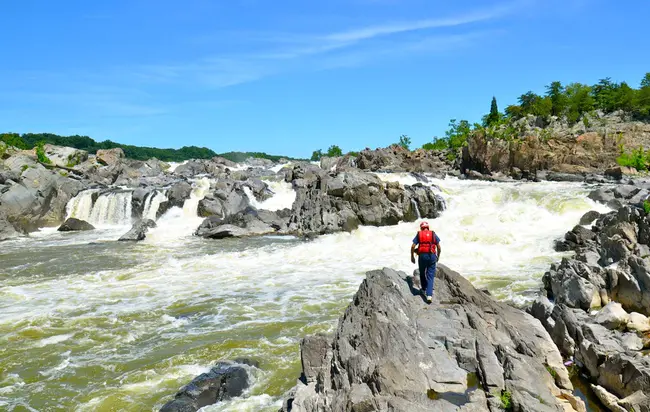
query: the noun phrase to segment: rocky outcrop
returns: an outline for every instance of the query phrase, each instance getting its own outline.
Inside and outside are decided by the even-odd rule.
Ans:
[[[521,173],[531,181],[539,170],[546,170],[577,175],[594,172],[602,173],[609,169],[609,175],[615,178],[623,177],[623,169],[617,174],[614,169],[617,165],[616,159],[620,154],[620,144],[627,148],[650,147],[650,124],[632,121],[618,113],[593,117],[587,116],[586,120],[571,126],[567,124],[565,120],[556,118],[544,119],[530,115],[517,121],[507,131],[505,126],[492,134],[514,134],[514,138],[495,138],[479,132],[469,138],[462,154],[461,172],[465,173],[469,170],[474,170],[487,175],[498,172],[506,174]]]
[[[437,274],[434,305],[427,306],[416,287],[408,284],[409,278],[405,273],[387,269],[369,272],[343,315],[333,336],[318,335],[305,338],[301,344],[302,377],[285,402],[282,411],[304,412],[363,411],[385,410],[396,411],[501,411],[502,399],[510,399],[512,411],[586,411],[584,403],[572,395],[572,386],[561,356],[550,337],[537,320],[523,312],[494,300],[486,294],[474,288],[461,276],[440,264]]]
[[[589,216],[585,221],[595,217],[590,230],[579,225],[566,235],[562,245],[576,252],[575,257],[563,259],[560,264],[554,264],[543,278],[546,295],[540,296],[530,310],[542,323],[564,355],[575,360],[576,364],[596,383],[592,388],[610,410],[650,410],[646,394],[650,393],[650,358],[641,352],[650,347],[650,325],[647,317],[650,313],[650,219],[641,206],[648,192],[644,182],[635,184],[599,189],[589,194],[592,199],[610,205],[621,206],[609,213]]]
[[[270,234],[282,234],[286,233],[290,211],[287,209],[275,212],[266,210],[257,210],[252,207],[247,207],[246,209],[235,214],[222,218],[218,216],[212,216],[205,219],[195,233],[198,236],[214,239],[220,239],[234,237],[239,237],[258,236]]]
[[[141,241],[145,239],[149,228],[156,228],[156,222],[150,219],[144,219],[135,223],[129,231],[118,239],[118,241]]]
[[[171,186],[166,195],[167,199],[166,201],[160,203],[159,208],[157,212],[157,218],[161,216],[173,207],[177,207],[182,208],[184,204],[185,200],[189,198],[192,192],[192,186],[186,181],[180,181]]]
[[[35,158],[21,152],[4,161],[3,187],[0,193],[0,207],[3,211],[7,221],[18,231],[25,233],[33,231],[40,227],[60,225],[65,220],[67,202],[83,188],[83,184],[78,180],[58,170],[49,169],[37,163]]]
[[[394,145],[389,147],[372,150],[368,149],[361,151],[355,160],[356,167],[360,169],[376,172],[407,172],[430,173],[443,176],[454,168],[453,161],[449,159],[449,153],[446,151],[437,151],[421,149],[410,151],[398,145]]]
[[[222,218],[234,215],[243,211],[250,206],[250,201],[244,190],[244,186],[242,182],[228,179],[220,179],[214,186],[211,192],[206,195],[199,203],[197,211],[199,216],[204,217],[216,216]]]
[[[56,230],[65,232],[68,231],[84,231],[93,230],[96,228],[86,221],[74,218],[69,218]]]
[[[396,182],[384,183],[377,176],[357,170],[350,170],[329,174],[318,168],[298,165],[288,172],[286,177],[287,181],[291,181],[297,193],[293,206],[289,226],[289,231],[300,235],[312,233],[319,234],[353,230],[362,225],[383,226],[396,224],[401,221],[415,221],[418,217],[435,218],[445,207],[444,200],[429,187],[419,184],[412,186],[403,186]]]
[[[218,362],[209,372],[202,374],[194,379],[187,385],[180,389],[173,400],[166,403],[160,410],[160,412],[194,412],[206,406],[214,404],[222,401],[241,396],[251,383],[251,378],[249,374],[250,367],[257,367],[257,363],[251,361],[247,359],[239,359],[234,362],[226,361]]]
[[[71,168],[87,160],[89,156],[87,151],[72,148],[47,144],[44,147],[45,154],[54,165]]]

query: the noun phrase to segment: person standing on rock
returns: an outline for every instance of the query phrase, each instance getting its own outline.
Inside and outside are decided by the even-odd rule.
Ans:
[[[439,237],[434,232],[430,230],[427,222],[420,223],[420,230],[416,235],[411,246],[411,262],[415,264],[415,258],[414,254],[418,253],[418,263],[419,267],[421,291],[426,294],[426,299],[428,303],[432,302],[433,291],[436,266],[440,256],[441,250]]]

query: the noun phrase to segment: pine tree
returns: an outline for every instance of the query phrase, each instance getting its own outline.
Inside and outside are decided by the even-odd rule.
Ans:
[[[491,107],[490,112],[487,119],[487,125],[489,126],[497,123],[500,119],[500,115],[498,109],[496,98],[493,96],[491,104]]]

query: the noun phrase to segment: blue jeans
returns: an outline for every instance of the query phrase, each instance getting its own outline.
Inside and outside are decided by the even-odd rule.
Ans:
[[[420,254],[418,258],[419,271],[420,275],[420,280],[421,288],[426,291],[426,296],[433,296],[434,282],[437,260],[437,255],[432,253],[430,254]]]

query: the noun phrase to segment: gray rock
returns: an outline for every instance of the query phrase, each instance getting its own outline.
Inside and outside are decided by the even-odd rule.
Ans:
[[[629,315],[618,302],[611,302],[601,309],[597,314],[595,318],[595,322],[604,326],[610,329],[625,330],[630,319]]]
[[[86,221],[74,218],[69,218],[56,230],[61,231],[84,231],[93,230],[96,228]]]
[[[88,152],[74,148],[45,144],[44,149],[46,155],[54,165],[72,168],[88,159]]]
[[[184,181],[180,181],[172,186],[168,191],[166,195],[168,200],[161,203],[158,210],[157,214],[157,218],[161,216],[166,212],[173,207],[177,207],[182,208],[184,204],[185,200],[189,198],[192,192],[192,186],[188,182]]]
[[[250,384],[250,377],[246,367],[239,365],[234,362],[223,361],[219,363],[208,372],[200,375],[194,379],[177,393],[174,399],[166,403],[160,410],[160,412],[194,412],[206,406],[214,404],[222,401],[241,396]]]
[[[610,411],[615,412],[627,412],[626,409],[619,405],[619,398],[609,392],[601,386],[592,384],[591,386],[592,390],[598,398]]]
[[[496,301],[486,294],[473,288],[469,282],[441,264],[436,277],[435,303],[427,308],[415,285],[409,286],[407,274],[389,269],[369,272],[343,315],[332,339],[320,336],[303,341],[302,352],[304,381],[298,383],[283,406],[282,411],[350,411],[354,410],[435,411],[486,411],[493,395],[504,388],[511,392],[514,410],[563,410],[566,401],[560,398],[571,398],[576,406],[584,404],[570,393],[572,387],[561,356],[543,327],[530,315]],[[547,371],[547,367],[553,369],[555,378]]]
[[[645,412],[650,412],[650,394],[644,392],[639,390],[619,401],[619,405],[625,408],[626,411]]]
[[[234,237],[258,236],[278,233],[283,234],[287,226],[288,218],[287,211],[272,212],[264,210],[259,211],[249,206],[247,209],[236,214],[223,218],[216,216],[209,217],[204,220],[195,233],[195,235],[206,238],[219,239]]]
[[[579,222],[580,225],[588,225],[592,223],[601,216],[599,212],[595,211],[589,211],[584,214],[581,218]]]
[[[374,175],[356,170],[348,170],[330,175],[324,174],[319,170],[309,169],[299,165],[287,174],[287,179],[291,179],[296,192],[296,199],[293,205],[289,228],[291,232],[301,235],[312,233],[320,234],[355,229],[360,225],[370,225],[375,226],[394,225],[402,221],[415,221],[419,214],[426,218],[436,218],[445,207],[444,200],[430,188],[420,185],[402,187],[397,183],[385,184]]]
[[[132,227],[128,232],[118,239],[118,241],[141,241],[146,238],[146,234],[149,228],[156,228],[156,222],[150,219],[144,219],[135,223]]]

